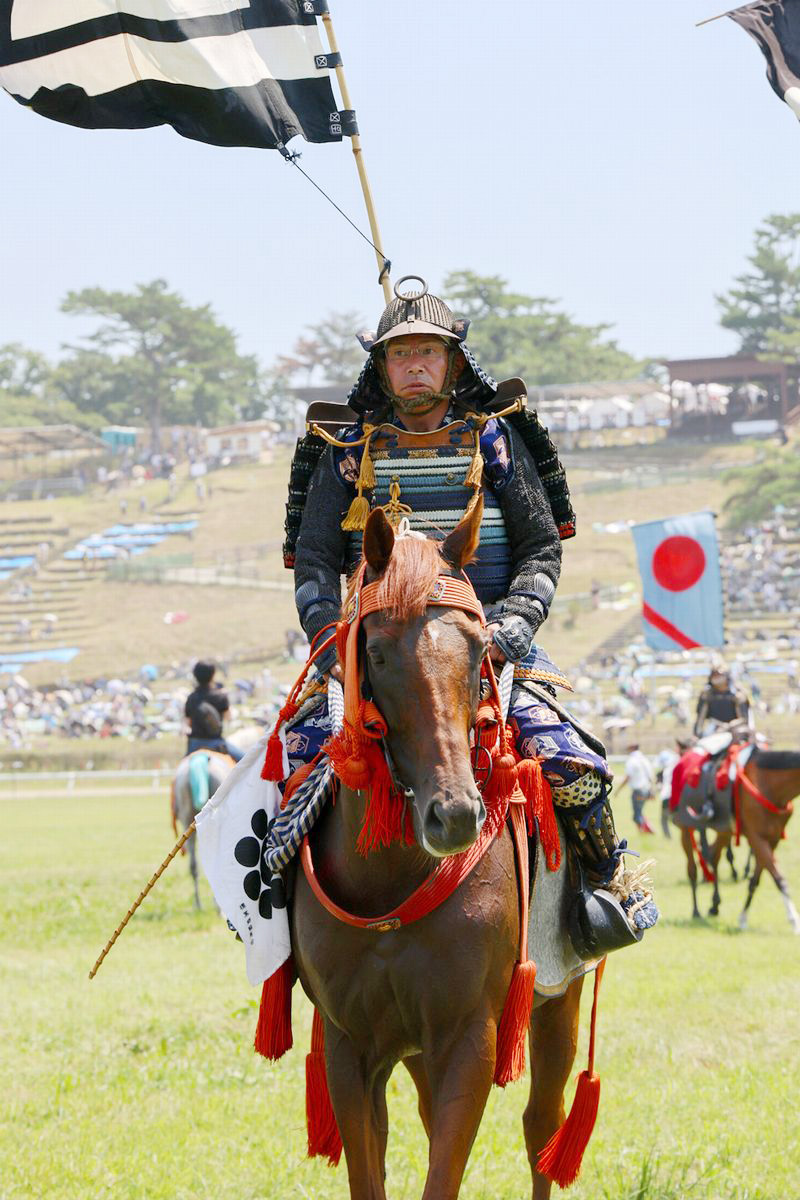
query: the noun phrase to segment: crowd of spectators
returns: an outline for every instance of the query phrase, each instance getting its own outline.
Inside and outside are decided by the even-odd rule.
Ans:
[[[187,696],[192,689],[191,664],[181,664],[160,676],[155,666],[144,666],[136,679],[96,679],[43,688],[32,686],[22,675],[0,678],[0,744],[17,751],[29,749],[34,739],[50,736],[73,738],[125,738],[139,741],[184,734],[185,729],[184,706]],[[270,672],[265,670],[252,678],[234,678],[226,684],[232,706],[230,730],[246,723],[268,727],[273,723],[285,691],[277,685]]]

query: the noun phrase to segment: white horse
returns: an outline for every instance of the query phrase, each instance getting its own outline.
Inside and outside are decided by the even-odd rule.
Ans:
[[[179,828],[185,830],[236,764],[227,754],[216,750],[200,749],[182,759],[177,769],[171,785],[171,807],[173,826],[177,835]],[[238,749],[245,751],[253,745],[264,732],[258,725],[249,725],[225,739]],[[190,874],[193,882],[195,909],[202,909],[199,893],[195,838],[191,836],[186,845],[189,857]]]

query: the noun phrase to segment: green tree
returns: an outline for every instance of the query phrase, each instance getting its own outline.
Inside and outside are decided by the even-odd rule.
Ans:
[[[721,312],[720,324],[739,335],[741,352],[779,357],[786,353],[783,334],[796,338],[800,325],[800,213],[785,215],[771,215],[755,232],[755,251],[747,258],[751,269],[736,277],[734,286],[727,292],[716,297]],[[798,361],[796,353],[791,361]]]
[[[16,343],[10,343],[0,347],[0,426],[32,426],[44,424],[83,424],[80,412],[65,398],[53,392],[51,385],[52,373],[50,365],[42,354]]]
[[[732,528],[742,529],[749,525],[772,516],[777,505],[796,509],[800,504],[800,454],[795,447],[788,446],[781,451],[771,451],[767,460],[750,468],[735,468],[725,473],[724,482],[729,486],[730,492],[724,505],[727,522]]]
[[[443,294],[456,313],[469,318],[472,323],[467,341],[482,365],[499,378],[521,375],[530,386],[608,379],[626,379],[639,375],[645,365],[622,350],[606,335],[612,327],[606,324],[591,326],[578,324],[558,308],[555,300],[545,297],[534,297],[509,291],[507,281],[500,276],[481,276],[467,269],[449,273],[444,281]]]
[[[309,385],[316,372],[321,383],[345,387],[352,383],[363,365],[364,353],[356,339],[356,332],[363,327],[363,321],[356,312],[330,313],[327,318],[315,326],[307,326],[308,335],[299,337],[289,355],[279,357],[276,363],[276,373],[286,381],[301,376],[305,384]]]
[[[96,318],[100,322],[83,347],[75,348],[54,373],[53,383],[63,396],[87,412],[101,413],[106,420],[134,424],[141,413],[149,424],[153,448],[158,448],[163,423],[211,423],[257,409],[262,397],[266,406],[267,393],[255,357],[238,354],[234,332],[217,320],[209,305],[191,307],[161,279],[126,292],[89,288],[68,294],[61,307],[65,313]]]

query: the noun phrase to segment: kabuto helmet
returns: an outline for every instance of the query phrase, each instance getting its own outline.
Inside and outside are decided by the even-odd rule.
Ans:
[[[456,318],[444,301],[429,293],[425,280],[418,276],[408,275],[398,280],[394,287],[395,298],[386,307],[381,316],[376,333],[363,332],[357,336],[363,348],[368,351],[394,338],[411,335],[431,335],[462,342],[466,336],[470,321]],[[422,285],[420,289],[408,289],[401,292],[401,285],[412,280]]]
[[[414,334],[440,337],[449,343],[451,350],[451,368],[458,361],[459,369],[449,370],[446,388],[456,399],[478,410],[493,398],[497,385],[478,365],[464,342],[469,326],[469,320],[455,317],[446,303],[440,298],[429,293],[427,283],[421,276],[407,275],[398,280],[394,287],[395,297],[384,309],[376,331],[363,330],[355,336],[369,356],[360,376],[349,397],[349,406],[359,413],[378,410],[385,407],[392,394],[388,391],[383,359],[385,344],[393,339]],[[411,282],[420,286],[403,289],[403,285]]]

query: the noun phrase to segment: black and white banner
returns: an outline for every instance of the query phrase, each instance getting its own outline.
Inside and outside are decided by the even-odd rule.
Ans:
[[[767,62],[767,76],[772,87],[778,96],[786,102],[800,119],[800,0],[760,0],[730,12],[728,16],[750,34],[758,44]]]
[[[322,7],[313,0],[0,0],[0,85],[19,102],[52,119],[87,128],[143,128],[167,123],[187,137],[219,145],[279,148],[297,134],[312,142],[341,141],[343,113],[337,112],[330,79],[333,56],[323,50],[315,15]]]

